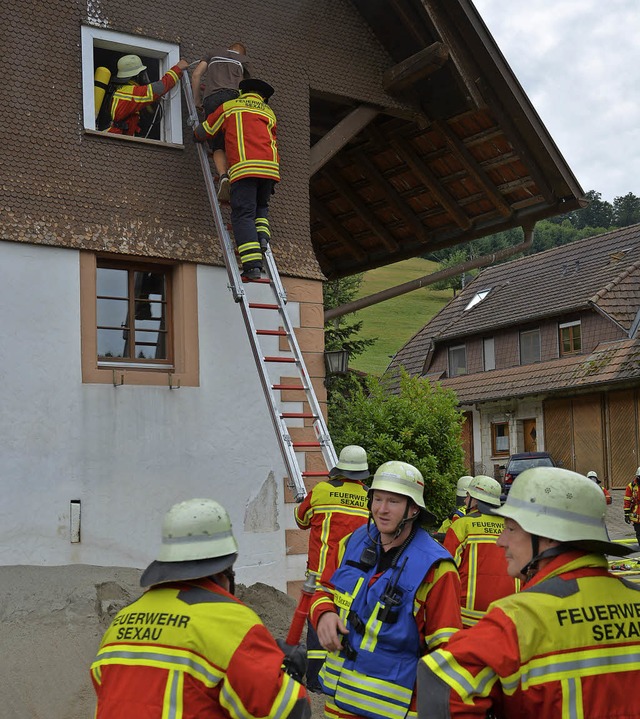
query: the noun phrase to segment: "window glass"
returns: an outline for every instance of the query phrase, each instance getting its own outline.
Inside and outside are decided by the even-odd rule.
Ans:
[[[527,364],[540,361],[541,356],[540,339],[540,332],[539,328],[534,330],[524,331],[520,333],[520,364]]]
[[[492,337],[490,338],[484,338],[483,343],[483,353],[484,371],[495,369],[496,366],[495,361],[495,353],[494,338]]]
[[[492,453],[494,456],[501,455],[510,455],[509,426],[505,421],[504,423],[494,423],[491,425],[492,433]]]
[[[466,373],[466,348],[464,344],[460,346],[452,347],[449,350],[449,376],[458,376]]]
[[[574,323],[568,323],[559,325],[560,339],[560,355],[566,355],[581,352],[581,326],[579,321]]]

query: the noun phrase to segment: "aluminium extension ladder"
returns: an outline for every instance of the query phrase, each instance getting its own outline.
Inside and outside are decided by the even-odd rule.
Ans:
[[[205,143],[196,143],[197,150],[216,227],[221,243],[231,291],[234,301],[239,304],[271,417],[289,476],[289,485],[298,503],[307,495],[303,477],[327,476],[328,471],[336,465],[337,457],[302,355],[286,306],[287,299],[270,246],[263,248],[267,278],[243,283],[241,279],[235,252],[235,246],[230,237],[224,222],[218,200]],[[298,454],[318,446],[327,468],[327,472],[308,472],[301,469]],[[285,403],[283,399],[277,400],[275,392],[305,391],[309,411],[286,411],[280,406]],[[291,437],[287,421],[304,423],[304,419],[312,419],[316,441],[294,442]],[[185,96],[189,115],[188,124],[193,129],[199,122],[189,78],[185,72],[181,83]],[[275,367],[282,366],[296,370],[301,384],[282,384],[278,379],[273,382],[269,370],[270,366]],[[270,338],[278,343],[281,338],[286,338],[291,354],[266,355],[260,345],[260,338]],[[263,322],[265,314],[278,313],[279,321],[276,325],[277,329],[257,329],[254,317]],[[253,289],[257,294],[268,286],[273,301],[255,301]],[[251,286],[252,300],[248,298],[244,286]]]

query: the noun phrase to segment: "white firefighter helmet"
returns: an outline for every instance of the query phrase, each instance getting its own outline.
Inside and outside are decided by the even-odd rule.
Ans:
[[[456,495],[466,496],[467,491],[469,486],[473,479],[473,476],[468,475],[464,475],[459,478],[457,482],[456,489]]]
[[[596,472],[592,470],[587,473],[587,478],[597,483],[598,481],[598,476]]]
[[[329,477],[341,476],[351,479],[365,480],[370,476],[367,460],[367,453],[361,446],[355,445],[347,445],[341,451],[336,466],[330,470]]]
[[[640,477],[640,466],[639,466],[636,471],[636,477]]]
[[[501,486],[499,482],[487,475],[477,475],[472,479],[467,491],[470,496],[475,499],[486,504],[497,507],[501,506]]]
[[[625,556],[635,550],[609,540],[605,523],[606,502],[603,492],[594,482],[575,472],[559,467],[535,467],[524,471],[515,478],[504,506],[493,510],[494,514],[514,520],[528,533],[560,542],[565,542],[588,551],[619,556]]]
[[[406,496],[413,500],[415,504],[421,508],[426,509],[423,493],[424,489],[424,478],[418,469],[412,465],[401,461],[389,461],[382,464],[375,473],[370,487],[369,492],[377,489],[387,491]]]
[[[224,507],[212,499],[191,499],[173,505],[165,515],[162,530],[162,543],[157,560],[151,563],[141,577],[141,586],[148,586],[165,582],[200,578],[219,573],[232,566],[237,557],[238,546],[232,532],[231,521]]]
[[[134,77],[147,68],[142,62],[138,55],[131,54],[120,57],[117,63],[117,78],[124,79]]]

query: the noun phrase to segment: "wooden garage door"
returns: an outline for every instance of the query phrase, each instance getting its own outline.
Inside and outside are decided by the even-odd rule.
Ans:
[[[556,462],[561,462],[565,468],[573,469],[572,428],[572,421],[571,400],[546,400],[543,405],[544,419],[544,425],[545,451],[549,452]]]
[[[588,395],[572,399],[573,419],[574,470],[584,475],[591,470],[597,471],[600,475],[604,469],[604,441],[601,395]]]
[[[636,469],[640,462],[637,454],[636,431],[636,409],[637,401],[632,391],[609,392],[608,399],[608,438],[609,458],[608,479],[612,488],[624,488],[633,477]]]

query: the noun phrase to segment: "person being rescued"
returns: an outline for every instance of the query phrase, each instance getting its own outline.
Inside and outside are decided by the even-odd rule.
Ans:
[[[158,80],[154,82],[150,82],[146,71],[147,67],[142,62],[139,56],[131,54],[122,56],[118,61],[116,78],[112,82],[116,87],[110,99],[109,114],[111,122],[106,132],[114,134],[122,134],[130,136],[140,136],[140,114],[143,109],[156,102],[176,85],[183,72],[188,66],[187,60],[181,59]]]

